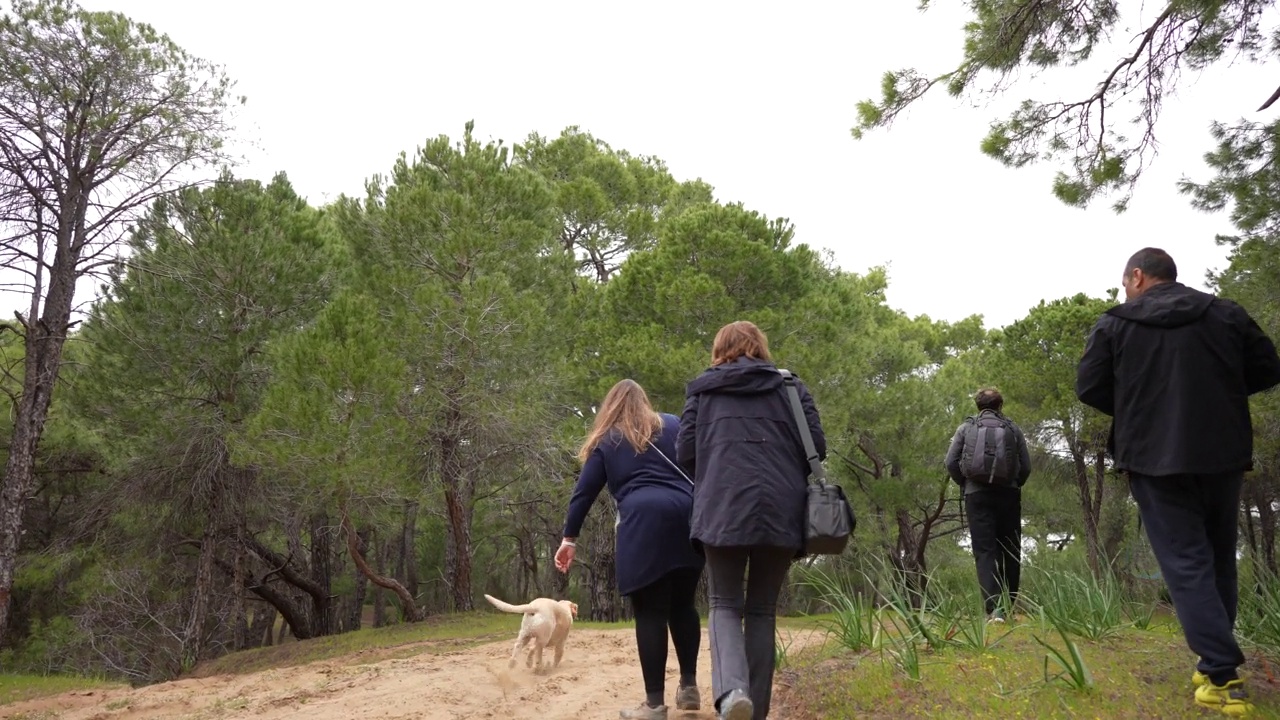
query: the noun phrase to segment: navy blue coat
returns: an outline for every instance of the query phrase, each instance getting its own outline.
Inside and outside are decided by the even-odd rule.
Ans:
[[[678,441],[678,461],[695,481],[691,539],[695,546],[768,546],[800,550],[803,546],[809,465],[782,377],[772,363],[745,357],[707,370],[688,385]],[[805,385],[797,379],[798,393],[818,455],[825,460],[826,444],[817,409]]]
[[[618,504],[621,519],[617,529],[616,554],[616,575],[619,592],[626,596],[655,582],[671,571],[682,568],[702,568],[705,560],[690,547],[690,518],[693,502],[693,488],[689,481],[651,448],[639,454],[617,433],[605,436],[585,463],[572,496],[564,528],[564,537],[578,537],[588,512],[605,486]],[[673,462],[677,461],[675,443],[680,421],[675,415],[662,413],[663,429],[653,442]]]

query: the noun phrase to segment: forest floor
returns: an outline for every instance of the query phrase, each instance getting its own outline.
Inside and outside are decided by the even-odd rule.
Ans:
[[[549,720],[608,719],[639,702],[643,688],[635,656],[634,634],[630,626],[576,623],[560,667],[539,676],[521,666],[506,667],[519,620],[509,615],[489,613],[354,633],[233,654],[201,666],[187,678],[140,688],[92,683],[72,690],[63,679],[44,690],[14,688],[13,676],[0,676],[0,718],[19,720],[177,720],[393,718]],[[773,719],[806,720],[821,718],[1207,718],[1224,716],[1193,706],[1189,679],[1195,663],[1173,623],[1158,624],[1144,631],[1128,627],[1101,641],[1075,640],[1093,683],[1083,690],[1067,686],[1039,640],[1061,647],[1061,639],[1028,618],[995,628],[985,649],[920,650],[917,678],[912,678],[889,642],[879,650],[846,651],[812,620],[784,620],[779,635],[786,654],[776,677]],[[1280,717],[1280,669],[1253,655],[1244,670],[1261,719]],[[670,712],[672,720],[711,719],[709,647],[704,630],[698,676],[705,707],[699,712]],[[676,669],[673,652],[668,663],[668,695],[675,693]]]
[[[616,718],[619,709],[635,706],[644,697],[632,628],[576,626],[569,639],[561,666],[537,676],[521,663],[509,670],[508,663],[519,618],[498,616],[509,626],[501,639],[494,639],[487,621],[481,636],[417,641],[383,648],[369,647],[344,656],[296,663],[284,650],[308,645],[303,642],[243,654],[249,662],[235,665],[222,658],[214,668],[200,668],[193,677],[135,689],[124,686],[100,686],[0,704],[0,718],[28,720],[160,720],[231,720],[239,718],[330,720],[361,718],[572,720],[583,718]],[[798,648],[812,642],[821,644],[825,632],[809,627],[783,630]],[[704,699],[710,697],[709,648],[704,628],[699,667],[703,669],[699,682]],[[691,720],[716,717],[706,702],[701,712],[672,712],[670,717]],[[668,694],[673,696],[678,675],[673,651],[668,662]],[[268,658],[285,659],[285,666],[249,669]]]

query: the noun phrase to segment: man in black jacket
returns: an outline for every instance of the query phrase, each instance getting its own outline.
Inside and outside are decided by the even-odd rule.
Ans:
[[[986,612],[990,621],[1003,622],[1005,609],[998,602],[1006,592],[1011,603],[1016,601],[1020,582],[1021,532],[1020,490],[1030,475],[1030,456],[1022,431],[1002,414],[1003,398],[998,390],[987,388],[979,391],[974,397],[979,415],[967,418],[956,431],[944,461],[950,477],[964,489],[965,510],[968,517],[971,545]]]
[[[1240,305],[1178,284],[1175,262],[1162,250],[1146,247],[1127,262],[1122,281],[1128,302],[1109,309],[1095,324],[1077,371],[1076,392],[1081,401],[1113,417],[1110,447],[1116,470],[1127,472],[1131,490],[1189,647],[1201,658],[1192,677],[1197,704],[1242,716],[1252,708],[1236,669],[1245,659],[1233,635],[1237,604],[1237,518],[1243,474],[1252,464],[1252,432],[1248,396],[1280,384],[1280,359],[1272,342]]]

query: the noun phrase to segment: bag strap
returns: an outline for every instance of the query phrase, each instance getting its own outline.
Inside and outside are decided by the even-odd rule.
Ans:
[[[682,469],[678,466],[658,448],[656,444],[649,440],[649,444],[673,469],[692,486],[694,485],[693,481],[686,475]]]
[[[796,378],[789,370],[779,368],[778,372],[782,375],[799,433],[801,437],[807,460],[810,466],[812,479],[818,484],[823,485],[826,480],[826,475],[815,447],[810,430],[798,392]]]

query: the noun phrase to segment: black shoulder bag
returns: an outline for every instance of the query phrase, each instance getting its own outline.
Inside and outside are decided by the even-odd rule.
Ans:
[[[856,525],[854,514],[840,486],[827,483],[824,469],[818,456],[800,399],[794,375],[785,369],[779,369],[784,381],[810,468],[811,476],[807,488],[806,516],[804,542],[804,553],[810,555],[838,555],[843,552]]]

